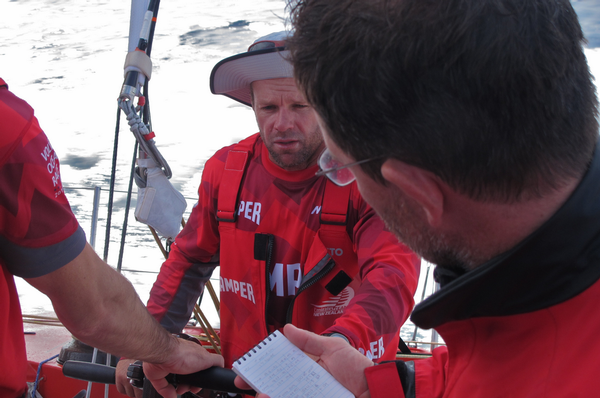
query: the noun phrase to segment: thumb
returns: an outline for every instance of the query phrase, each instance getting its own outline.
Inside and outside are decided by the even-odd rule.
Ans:
[[[323,353],[325,348],[322,344],[323,341],[329,339],[326,337],[317,335],[317,334],[298,328],[291,324],[284,325],[284,334],[293,344],[306,353],[315,356],[321,356]]]

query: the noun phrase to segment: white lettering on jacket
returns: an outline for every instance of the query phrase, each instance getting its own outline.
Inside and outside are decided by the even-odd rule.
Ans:
[[[343,254],[343,249],[339,248],[328,248],[326,249],[330,252],[331,256],[342,256]]]
[[[257,202],[244,201],[240,201],[239,209],[238,212],[238,216],[242,216],[245,218],[250,220],[260,226],[260,215],[262,206],[261,203]]]
[[[55,197],[57,197],[63,192],[63,188],[61,182],[60,173],[58,165],[58,160],[56,154],[53,149],[49,142],[43,150],[41,154],[42,158],[47,162],[47,169],[48,173],[52,175],[52,181],[55,188]]]
[[[321,206],[317,206],[312,210],[311,214],[319,214],[321,210]]]
[[[282,297],[285,295],[290,296],[295,296],[301,281],[301,270],[300,263],[288,264],[284,265],[283,263],[276,263],[270,276],[270,285],[271,291],[275,293],[277,296]],[[284,268],[286,276],[284,279]]]
[[[383,343],[383,339],[381,336],[378,341],[370,342],[370,349],[365,353],[364,349],[362,348],[358,348],[359,352],[366,356],[368,359],[372,360],[377,359],[383,356],[385,351],[385,349]]]
[[[252,301],[255,305],[255,298],[253,292],[253,288],[250,283],[242,282],[227,278],[220,277],[220,292],[232,292],[247,300]]]

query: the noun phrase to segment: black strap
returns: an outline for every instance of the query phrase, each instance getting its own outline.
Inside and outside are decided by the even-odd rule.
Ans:
[[[412,353],[409,348],[400,336],[398,344],[398,348],[402,354],[410,354]]]

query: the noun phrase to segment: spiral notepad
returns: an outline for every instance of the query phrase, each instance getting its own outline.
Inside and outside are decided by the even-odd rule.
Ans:
[[[233,370],[249,384],[255,391],[266,394],[273,398],[337,397],[344,398],[352,398],[353,394],[344,387],[324,369],[290,342],[281,332],[275,331],[243,356],[233,363]]]

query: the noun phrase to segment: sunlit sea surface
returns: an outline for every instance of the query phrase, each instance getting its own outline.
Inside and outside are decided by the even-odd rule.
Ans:
[[[7,81],[12,91],[32,105],[61,162],[62,180],[72,207],[84,230],[90,236],[94,185],[102,188],[95,248],[101,257],[105,249],[108,192],[116,128],[117,100],[123,81],[123,65],[128,46],[130,3],[122,0],[0,0],[0,76]],[[187,198],[186,219],[197,197],[197,189],[205,161],[218,149],[256,132],[256,123],[251,109],[224,97],[211,95],[209,88],[209,75],[214,65],[223,58],[244,51],[257,38],[269,33],[286,29],[285,1],[281,0],[224,0],[216,1],[179,0],[161,2],[152,52],[153,72],[149,89],[155,142],[173,170],[172,184]],[[128,219],[127,233],[122,260],[123,273],[134,285],[143,302],[147,301],[149,291],[164,258],[147,227],[134,220],[135,194]],[[118,133],[118,164],[115,203],[111,224],[108,263],[116,267],[119,259],[121,233],[125,216],[125,206],[134,141],[126,123],[122,122]],[[593,73],[600,77],[600,7],[596,1],[572,1],[579,15],[589,43],[586,54]],[[24,314],[38,314],[52,310],[50,300],[18,278],[17,283]],[[202,306],[213,326],[219,326],[218,315],[206,299]],[[414,298],[421,300],[426,271],[433,268],[423,263],[420,287]],[[409,321],[402,330],[403,339],[412,340],[413,327]],[[432,293],[433,285],[430,275],[425,295]],[[430,334],[419,331],[418,338],[428,340]],[[218,271],[213,276],[213,283],[218,292]]]

